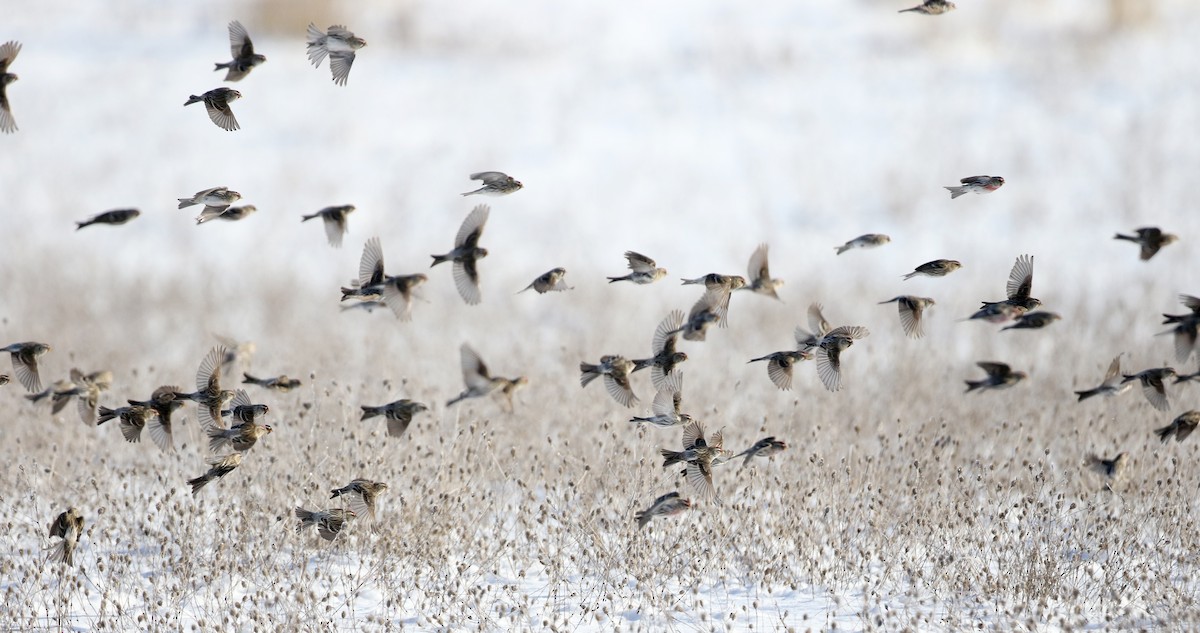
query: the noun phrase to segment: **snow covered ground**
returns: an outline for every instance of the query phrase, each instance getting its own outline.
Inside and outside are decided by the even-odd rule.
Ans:
[[[252,390],[275,428],[232,474],[193,497],[184,482],[206,468],[193,406],[170,454],[123,442],[113,424],[84,429],[71,406],[58,415],[25,400],[16,381],[0,388],[0,437],[10,452],[0,476],[2,629],[394,629],[748,630],[1196,628],[1196,440],[1160,445],[1151,431],[1198,404],[1193,385],[1173,386],[1170,412],[1155,412],[1136,390],[1114,401],[1075,403],[1071,390],[1094,387],[1118,352],[1129,371],[1176,363],[1157,314],[1180,311],[1178,293],[1198,293],[1193,174],[1200,161],[1200,88],[1195,41],[1200,8],[1185,0],[1154,2],[1146,19],[1119,21],[1097,0],[967,2],[945,17],[895,13],[908,2],[660,2],[637,6],[528,0],[509,2],[325,2],[81,3],[47,0],[6,8],[0,38],[24,44],[7,91],[20,132],[0,137],[0,345],[33,339],[53,344],[41,372],[47,385],[74,367],[115,371],[108,407],[172,383],[188,387],[216,332],[258,344],[247,372],[299,376],[306,385],[291,395]],[[734,463],[714,474],[724,506],[705,504],[637,531],[632,514],[686,481],[660,468],[657,448],[678,445],[679,432],[631,427],[654,395],[647,377],[633,381],[642,405],[625,411],[596,387],[578,388],[577,364],[611,353],[645,357],[655,325],[673,308],[687,309],[700,293],[673,280],[712,272],[741,273],[758,243],[771,243],[771,272],[787,281],[779,302],[746,293],[734,297],[729,327],[686,347],[684,406],[739,451],[766,434],[788,440],[789,451],[741,471]],[[826,393],[809,365],[798,366],[794,392],[778,392],[751,358],[785,348],[814,300],[834,322],[869,326],[872,335],[845,352],[843,391]],[[412,321],[339,309],[336,290],[355,274],[364,240],[380,236],[389,272],[430,275]],[[293,506],[326,507],[329,490],[359,476],[390,482],[377,523],[356,522],[333,544],[294,531]],[[211,63],[228,60],[226,23],[241,19],[268,61],[237,85],[239,132],[219,131],[187,97],[222,85]],[[1038,333],[956,321],[1001,294],[1015,256],[1035,255],[1034,294],[1064,320]],[[446,267],[427,269],[428,254],[449,250],[461,219],[479,202],[491,204],[481,306],[463,306]],[[461,390],[457,348],[469,341],[497,375],[530,377],[512,414],[490,399],[443,406]],[[368,41],[343,88],[304,58],[303,26],[343,23]],[[219,184],[235,189],[260,211],[242,222],[198,225],[174,200]],[[88,520],[76,570],[43,565],[47,523],[71,504]],[[358,407],[406,397],[432,405],[400,439],[387,437],[381,420],[358,422]],[[1031,378],[1008,392],[962,395],[978,360],[1008,361]],[[904,339],[893,307],[875,304],[904,292],[937,298],[922,340]],[[629,248],[652,255],[672,274],[647,288],[607,284]],[[1157,225],[1182,237],[1147,263],[1112,233]],[[462,198],[471,171],[508,171],[526,188],[505,198]],[[344,248],[335,251],[305,212],[354,203]],[[1131,471],[1112,491],[1081,465],[1088,453],[1130,453]],[[982,172],[1008,179],[998,193],[950,200],[943,186]],[[573,292],[543,296],[514,293],[550,267],[565,266]],[[110,208],[133,206],[143,215],[129,225],[73,231],[73,222]],[[965,264],[947,279],[899,280],[917,264],[944,256]],[[879,249],[834,255],[834,246],[872,231],[893,238]]]

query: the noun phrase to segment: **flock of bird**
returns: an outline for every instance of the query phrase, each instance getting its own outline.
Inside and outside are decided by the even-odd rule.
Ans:
[[[739,453],[725,448],[722,430],[707,433],[699,420],[683,411],[683,363],[689,359],[679,342],[704,343],[710,326],[727,327],[731,296],[742,291],[777,299],[782,280],[770,276],[767,244],[760,245],[749,258],[747,276],[713,273],[681,280],[684,285],[703,285],[703,293],[687,313],[674,309],[654,328],[649,356],[641,359],[606,353],[596,363],[580,362],[582,388],[601,378],[610,397],[622,407],[638,406],[632,376],[645,368],[656,391],[649,416],[632,416],[632,424],[681,429],[681,450],[661,449],[663,469],[680,465],[688,486],[698,498],[721,504],[712,476],[716,467],[741,458],[743,468],[755,458],[768,458],[787,449],[787,442],[768,435]],[[34,402],[49,399],[56,414],[74,398],[81,420],[92,427],[117,419],[124,439],[139,443],[144,430],[161,451],[174,451],[172,415],[187,402],[195,403],[210,454],[207,471],[188,481],[193,495],[236,470],[260,440],[273,433],[272,425],[261,422],[271,408],[255,401],[245,389],[227,389],[227,377],[245,350],[232,340],[211,349],[198,366],[194,392],[163,384],[145,400],[129,399],[114,409],[100,404],[102,394],[113,386],[113,373],[70,371],[70,377],[43,389],[38,360],[53,348],[40,342],[13,343],[0,350],[10,354],[15,376]],[[812,360],[819,380],[829,392],[842,389],[841,363],[849,347],[870,334],[863,325],[832,325],[815,302],[807,308],[808,328],[795,328],[796,347],[748,360],[766,363],[767,377],[779,390],[791,390],[796,366]],[[388,274],[379,237],[372,237],[364,245],[357,277],[341,291],[341,299],[368,310],[386,306],[400,321],[410,321],[418,288],[430,280],[425,273]],[[1045,329],[1061,317],[1038,309],[1042,301],[1032,296],[1033,256],[1020,255],[1010,271],[1004,300],[986,301],[966,319],[1008,325],[1002,329]],[[489,253],[480,245],[491,207],[480,203],[464,219],[448,252],[432,255],[431,267],[449,262],[457,292],[468,306],[482,302],[480,263]],[[377,500],[388,484],[359,477],[330,492],[341,505],[317,510],[295,507],[298,531],[314,525],[321,537],[332,542],[351,519],[375,515]],[[1077,392],[1079,401],[1098,395],[1119,397],[1137,381],[1150,404],[1163,412],[1169,409],[1167,381],[1182,382],[1199,378],[1200,374],[1179,375],[1169,366],[1122,375],[1118,355],[1099,387]],[[447,408],[469,398],[497,397],[510,412],[514,393],[529,383],[525,377],[494,377],[478,353],[465,343],[459,350],[464,390],[446,403]],[[335,25],[323,32],[310,23],[307,35],[308,59],[317,67],[328,56],[334,84],[345,85],[356,54],[367,43],[343,26]],[[233,207],[242,195],[222,185],[178,199],[179,208],[203,207],[195,222],[243,219],[256,211],[254,206]],[[229,82],[240,81],[267,59],[255,50],[247,30],[237,21],[228,24],[232,61],[215,64]],[[403,399],[380,405],[362,405],[361,420],[384,417],[389,437],[402,437],[415,416],[430,409],[426,404]],[[1200,318],[1200,297],[1181,296],[1190,313],[1167,316],[1179,362],[1186,362],[1195,351]],[[71,506],[53,521],[48,532],[59,539],[50,558],[70,565],[83,527],[83,512]],[[210,120],[225,131],[240,129],[229,103],[243,96],[237,90],[221,87],[188,98],[184,105],[203,102]],[[901,295],[880,303],[896,304],[902,331],[910,338],[923,337],[923,314],[936,303],[930,297]],[[669,272],[643,253],[626,251],[628,273],[608,277],[609,283],[652,284],[666,278]],[[978,362],[986,377],[966,382],[968,392],[1012,388],[1027,376],[999,361]],[[8,70],[22,46],[12,41],[0,46],[0,132],[17,130],[5,88],[18,78]],[[354,206],[341,204],[302,216],[301,222],[321,218],[330,246],[341,247]],[[497,170],[470,174],[481,186],[462,195],[508,196],[524,188],[521,182]],[[641,528],[656,517],[678,514],[693,506],[678,490],[663,495],[633,517]],[[1151,226],[1115,238],[1136,242],[1145,261],[1178,238]],[[985,175],[962,178],[959,185],[945,187],[953,200],[968,193],[991,194],[1006,184],[1003,177]],[[1155,432],[1164,441],[1185,439],[1200,422],[1200,412],[1190,410]],[[565,269],[558,266],[537,277],[520,292],[568,292]],[[921,264],[901,277],[945,277],[962,267],[958,260],[939,259]],[[121,225],[140,217],[138,209],[113,209],[77,223],[77,230],[96,224]],[[281,393],[298,388],[301,382],[283,375],[263,379],[244,373],[243,384]],[[1090,455],[1088,465],[1110,478],[1119,477],[1128,460],[1124,452],[1112,459]],[[865,234],[834,248],[837,254],[889,244],[889,235]],[[946,0],[929,0],[909,11],[938,16],[956,7]],[[0,374],[0,386],[10,381]]]

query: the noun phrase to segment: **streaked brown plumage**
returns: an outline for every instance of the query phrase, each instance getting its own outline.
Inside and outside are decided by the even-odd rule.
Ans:
[[[49,537],[59,537],[63,540],[51,546],[49,558],[50,562],[57,562],[69,567],[74,565],[73,554],[83,533],[84,521],[81,511],[77,508],[73,507],[59,514],[49,527]]]

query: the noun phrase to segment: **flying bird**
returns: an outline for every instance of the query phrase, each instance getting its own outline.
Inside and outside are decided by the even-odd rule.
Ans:
[[[892,240],[889,236],[882,234],[865,234],[848,241],[844,244],[835,248],[837,254],[839,255],[849,250],[861,248],[871,248],[880,246],[888,243]]]
[[[1007,299],[996,302],[983,302],[981,309],[967,320],[981,319],[994,323],[1001,323],[1016,318],[1029,311],[1035,309],[1041,305],[1041,301],[1031,296],[1033,277],[1033,255],[1021,255],[1016,260],[1011,270],[1006,286]]]
[[[218,346],[211,349],[199,366],[196,379],[196,391],[191,393],[173,392],[173,398],[192,400],[198,404],[198,417],[203,428],[220,427],[221,413],[224,408],[234,397],[235,391],[222,389],[220,384],[223,361],[227,353],[227,347]]]
[[[1029,312],[1018,316],[1014,324],[1001,328],[1001,331],[1012,329],[1040,329],[1048,326],[1057,320],[1061,320],[1061,316],[1056,313],[1044,311],[1039,311],[1035,312]]]
[[[995,176],[983,176],[974,176],[960,179],[961,186],[949,186],[944,188],[950,191],[951,198],[954,199],[967,193],[984,194],[992,192],[996,190],[1006,183],[1003,177]]]
[[[768,258],[768,244],[764,243],[759,245],[750,258],[748,265],[748,274],[747,279],[749,283],[741,288],[747,290],[774,298],[778,300],[777,289],[784,284],[784,280],[772,278],[769,271]]]
[[[1101,384],[1096,388],[1074,392],[1078,397],[1078,403],[1092,397],[1099,395],[1107,397],[1114,397],[1122,394],[1128,391],[1132,388],[1132,384],[1125,383],[1121,380],[1122,376],[1120,372],[1120,355],[1117,355],[1112,361]]]
[[[908,9],[900,10],[899,13],[908,12],[915,12],[927,15],[941,15],[957,8],[954,3],[948,0],[925,0],[922,4]]]
[[[751,459],[756,457],[769,458],[787,449],[787,443],[772,436],[768,436],[759,440],[748,449],[734,456],[733,459],[740,457],[744,457],[742,465],[743,468],[747,466]]]
[[[42,390],[37,359],[53,349],[50,345],[36,342],[13,343],[1,349],[0,352],[9,352],[14,372],[19,382],[30,392],[37,392]]]
[[[1129,460],[1127,453],[1121,452],[1115,457],[1111,459],[1093,454],[1089,455],[1086,461],[1087,467],[1094,472],[1105,477],[1108,481],[1105,486],[1111,489],[1111,484],[1122,478],[1128,466]]]
[[[349,73],[358,49],[367,45],[366,41],[358,37],[341,25],[331,25],[324,34],[311,22],[307,30],[307,55],[310,61],[317,68],[328,54],[330,66],[334,83],[343,86],[347,83]]]
[[[651,380],[656,389],[662,389],[677,365],[687,360],[687,354],[676,349],[677,345],[678,333],[684,324],[684,316],[682,311],[674,310],[661,321],[654,332],[651,351],[653,356],[649,358],[632,360],[633,366],[631,374],[647,367],[651,367]]]
[[[286,375],[280,375],[276,377],[266,378],[258,378],[247,373],[243,373],[243,384],[251,384],[282,393],[287,393],[301,386],[301,381],[297,379],[291,378]]]
[[[473,191],[462,193],[462,196],[478,195],[499,196],[510,194],[523,188],[522,183],[504,173],[496,171],[486,171],[472,174],[468,177],[472,180],[482,181],[483,186]]]
[[[190,95],[184,106],[199,102],[203,102],[209,117],[215,125],[227,131],[232,131],[241,129],[229,105],[233,101],[242,97],[239,91],[224,87],[220,87],[206,92],[199,96]]]
[[[1184,294],[1180,294],[1179,299],[1191,312],[1179,315],[1163,314],[1164,319],[1163,324],[1170,324],[1175,326],[1171,329],[1160,333],[1157,335],[1174,334],[1174,343],[1177,361],[1185,364],[1195,350],[1200,326],[1200,298]]]
[[[1178,240],[1177,235],[1166,233],[1156,227],[1144,227],[1136,230],[1134,235],[1129,235],[1117,233],[1113,239],[1129,241],[1139,244],[1140,248],[1140,260],[1146,261],[1152,258],[1162,248]]]
[[[961,268],[961,264],[958,260],[938,259],[920,265],[915,268],[913,272],[903,275],[903,279],[907,280],[919,275],[933,277],[943,277]]]
[[[175,396],[180,390],[179,386],[165,385],[155,389],[149,400],[144,401],[128,400],[128,404],[135,407],[141,407],[154,410],[157,415],[151,420],[150,427],[151,440],[162,450],[166,452],[173,452],[173,437],[172,414],[184,405],[184,400]],[[82,411],[83,404],[81,400],[80,406]]]
[[[463,378],[466,389],[456,397],[447,402],[447,406],[451,406],[465,399],[482,397],[498,393],[505,396],[507,403],[507,410],[512,412],[512,394],[528,382],[524,376],[513,379],[499,377],[492,377],[486,365],[481,358],[467,343],[460,345],[460,361]]]
[[[1123,375],[1122,383],[1127,383],[1137,379],[1141,386],[1143,395],[1154,408],[1161,411],[1167,411],[1169,407],[1169,401],[1165,385],[1165,379],[1177,376],[1176,369],[1169,367],[1164,367],[1145,370],[1131,375]]]
[[[591,364],[584,362],[580,363],[581,377],[581,386],[585,387],[596,378],[603,376],[606,388],[610,396],[621,405],[627,407],[634,407],[638,401],[630,385],[630,376],[634,366],[633,362],[620,355],[606,355],[600,358],[600,364]]]
[[[1157,429],[1154,432],[1164,444],[1173,436],[1177,442],[1181,442],[1193,432],[1200,423],[1200,411],[1190,410],[1176,417],[1168,426]]]
[[[326,207],[312,214],[302,215],[302,222],[319,217],[322,219],[329,244],[335,248],[341,248],[344,236],[348,231],[347,216],[357,209],[354,205],[341,205]]]
[[[415,289],[428,280],[427,276],[423,274],[392,276],[385,274],[382,247],[378,237],[372,237],[366,243],[360,260],[359,275],[353,288],[342,287],[342,301],[354,297],[361,301],[381,301],[386,304],[400,321],[411,321],[413,300],[416,296]]]
[[[59,514],[49,527],[49,537],[61,537],[61,540],[50,547],[49,561],[60,563],[68,567],[73,566],[73,554],[83,533],[84,521],[81,511],[73,506]]]
[[[0,46],[0,132],[9,133],[15,132],[18,128],[12,114],[6,92],[7,86],[19,78],[16,74],[8,72],[8,68],[21,50],[21,44],[15,41],[10,41]]]
[[[415,415],[428,410],[428,407],[424,404],[407,399],[402,399],[380,406],[361,405],[362,413],[360,420],[366,420],[380,415],[384,416],[387,422],[387,432],[390,437],[400,437],[405,433]]]
[[[672,373],[658,390],[652,403],[652,415],[648,417],[635,416],[630,419],[631,423],[639,424],[648,423],[661,428],[684,425],[692,421],[691,416],[681,411],[682,393],[682,373],[677,371]]]
[[[232,61],[224,63],[216,63],[214,70],[228,69],[224,80],[229,82],[240,81],[256,66],[266,61],[266,57],[260,54],[256,54],[251,40],[246,30],[240,22],[235,20],[229,23],[228,27]]]
[[[713,323],[721,323],[724,319],[725,309],[721,306],[727,306],[730,294],[727,290],[706,290],[704,295],[693,305],[685,322],[679,328],[667,334],[682,333],[682,337],[686,340],[695,341],[705,341],[707,327]]]
[[[867,328],[860,326],[842,326],[829,331],[819,342],[815,350],[816,368],[820,379],[828,391],[835,392],[840,390],[841,385],[840,360],[841,354],[852,345],[854,341],[862,339],[869,335]]]
[[[621,281],[630,281],[636,284],[641,285],[653,283],[666,276],[669,272],[664,268],[659,268],[654,260],[642,254],[632,251],[626,251],[624,255],[627,260],[628,268],[632,271],[629,275],[607,277],[609,283]]]
[[[557,267],[539,276],[525,288],[517,293],[518,294],[525,292],[531,289],[535,290],[539,294],[544,294],[552,291],[559,292],[573,289],[567,285],[564,278],[567,271],[563,268]]]
[[[455,238],[454,249],[444,255],[430,255],[433,259],[431,267],[447,261],[451,261],[454,280],[459,294],[467,305],[478,305],[482,299],[477,261],[488,255],[488,251],[478,245],[490,213],[490,206],[481,204],[476,206],[464,220]]]
[[[880,303],[880,305],[896,302],[900,320],[905,334],[910,338],[919,338],[923,337],[922,322],[922,317],[926,309],[936,304],[932,298],[903,295]]]
[[[982,380],[974,381],[966,380],[967,389],[966,393],[977,390],[1000,389],[1008,389],[1027,377],[1027,373],[1020,371],[1013,371],[1006,363],[984,361],[976,363],[988,376]]]
[[[77,226],[76,230],[95,224],[122,225],[140,216],[140,211],[137,209],[115,209],[101,213],[81,222],[76,222]]]
[[[257,211],[256,205],[244,205],[237,207],[229,207],[224,210],[210,213],[207,209],[195,218],[197,224],[201,224],[213,219],[217,219],[225,221],[241,221]]]
[[[331,490],[331,499],[341,497],[347,501],[356,515],[365,515],[374,520],[376,514],[377,497],[389,488],[385,482],[378,482],[362,478],[356,478],[343,487]]]
[[[722,431],[714,432],[706,441],[703,428],[699,422],[694,421],[683,427],[683,451],[673,451],[666,449],[659,449],[664,459],[663,468],[686,461],[685,475],[690,486],[700,499],[711,500],[718,505],[722,503],[716,492],[712,479],[712,467],[715,459],[724,453]]]
[[[190,480],[186,483],[191,486],[193,495],[209,483],[228,474],[241,465],[243,453],[236,452],[227,456],[210,458],[207,462],[211,467],[205,474]]]
[[[317,510],[311,511],[298,506],[295,510],[295,515],[299,522],[296,531],[300,534],[305,528],[315,525],[321,538],[332,542],[343,529],[348,521],[356,517],[356,513],[351,509],[334,508],[321,511]]]
[[[194,205],[205,205],[199,217],[214,216],[220,215],[231,205],[243,197],[240,193],[230,190],[226,187],[220,186],[198,192],[190,198],[178,198],[178,206],[179,210]]]
[[[654,500],[650,507],[635,514],[635,519],[640,529],[645,527],[651,520],[657,517],[665,517],[680,514],[691,507],[691,500],[681,497],[679,492],[675,491],[663,495]]]

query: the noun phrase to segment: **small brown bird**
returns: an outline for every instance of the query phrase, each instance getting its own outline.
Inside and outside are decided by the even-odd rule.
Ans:
[[[460,365],[464,382],[466,389],[454,398],[447,402],[447,408],[465,399],[482,397],[491,395],[504,388],[507,382],[515,382],[502,378],[490,376],[488,368],[479,355],[468,344],[464,343],[460,346]]]
[[[903,275],[903,279],[907,280],[919,275],[934,277],[943,277],[961,268],[961,264],[958,260],[938,259],[922,264],[915,268],[913,272]]]
[[[238,452],[245,452],[254,447],[258,440],[273,431],[272,425],[266,424],[260,425],[252,420],[258,415],[254,410],[260,406],[265,413],[266,405],[251,405],[244,391],[239,390],[233,401],[234,408],[231,412],[235,421],[241,419],[241,423],[226,429],[213,425],[207,426],[205,430],[208,437],[210,450],[215,453],[228,449]]]
[[[897,303],[900,320],[905,334],[910,338],[919,338],[923,337],[922,322],[922,316],[927,308],[936,304],[932,298],[904,295],[879,303],[881,305],[893,302]]]
[[[683,452],[660,449],[660,453],[664,458],[663,468],[686,461],[687,465],[685,470],[686,478],[691,487],[701,499],[711,500],[720,506],[721,500],[717,495],[712,480],[712,468],[714,459],[723,454],[723,435],[721,431],[714,432],[706,441],[703,428],[696,420],[683,427]]]
[[[816,367],[820,379],[827,390],[834,392],[840,390],[840,355],[855,342],[869,335],[867,328],[860,326],[841,326],[829,331],[820,341],[815,351]]]
[[[567,285],[564,278],[567,271],[564,268],[556,267],[538,277],[530,284],[525,288],[517,293],[518,294],[525,292],[531,289],[535,290],[539,294],[544,294],[552,291],[559,292],[574,289]]]
[[[477,205],[463,221],[455,238],[454,247],[450,252],[442,255],[430,255],[433,259],[431,267],[447,261],[452,261],[452,272],[458,292],[467,305],[478,305],[482,299],[477,261],[489,255],[487,249],[478,246],[491,210],[488,205]]]
[[[797,351],[779,351],[762,357],[751,359],[748,363],[767,361],[768,376],[778,389],[786,391],[791,389],[793,377],[793,369],[796,364],[804,360],[813,360],[813,352],[808,350],[799,350]]]
[[[140,442],[141,433],[148,425],[157,430],[152,430],[151,435],[153,441],[165,452],[173,452],[173,446],[170,442],[170,434],[163,431],[158,421],[158,414],[156,410],[148,407],[136,406],[120,407],[116,409],[100,406],[98,410],[97,427],[115,418],[120,418],[120,429],[126,441],[132,443]]]
[[[228,28],[232,61],[224,63],[216,63],[214,70],[228,69],[224,80],[229,82],[240,81],[256,66],[266,61],[266,57],[255,53],[252,42],[246,30],[241,23],[235,20],[229,23]]]
[[[1178,240],[1177,235],[1166,233],[1156,227],[1145,227],[1135,230],[1136,235],[1128,235],[1117,233],[1113,239],[1130,241],[1140,245],[1140,260],[1146,261],[1152,258],[1162,248]]]
[[[1056,313],[1044,311],[1036,311],[1023,314],[1019,316],[1014,324],[1001,328],[1001,331],[1013,329],[1040,329],[1049,325],[1058,320],[1061,320],[1061,316]]]
[[[19,78],[16,74],[8,72],[8,68],[21,50],[21,43],[10,41],[0,46],[0,132],[11,133],[18,129],[12,114],[6,92],[7,86]]]
[[[1097,388],[1080,391],[1074,391],[1078,398],[1077,402],[1081,402],[1093,396],[1100,395],[1107,397],[1114,397],[1122,394],[1128,391],[1132,388],[1132,384],[1123,384],[1121,379],[1120,366],[1120,355],[1117,355],[1112,361],[1101,384]]]
[[[77,226],[76,230],[95,224],[122,225],[140,216],[140,211],[137,209],[114,209],[96,215],[86,220],[80,222],[76,222]]]
[[[744,456],[742,467],[746,467],[752,458],[758,457],[769,458],[787,449],[786,441],[778,440],[773,436],[769,436],[759,440],[749,448],[741,453],[733,456],[734,459]]]
[[[799,326],[794,329],[794,337],[798,345],[798,351],[806,353],[810,356],[815,352],[821,341],[833,328],[826,318],[822,315],[823,305],[814,302],[807,308],[807,316],[812,333]]]
[[[415,415],[428,410],[428,407],[424,404],[407,399],[402,399],[380,406],[373,406],[361,405],[362,413],[360,420],[366,420],[381,415],[387,420],[387,432],[390,437],[400,437],[405,433]]]
[[[298,506],[295,510],[295,515],[300,522],[297,528],[297,534],[312,525],[316,525],[319,535],[327,541],[333,541],[342,530],[348,521],[356,517],[356,513],[351,509],[333,508],[321,511],[310,511]]]
[[[915,12],[927,15],[941,15],[957,8],[954,3],[948,0],[925,0],[922,4],[908,9],[900,10],[899,13],[908,12]]]
[[[596,365],[581,362],[580,366],[581,374],[581,386],[585,387],[596,378],[603,376],[606,388],[610,396],[621,405],[627,407],[634,407],[639,400],[631,389],[630,376],[634,366],[633,362],[620,355],[606,355],[600,358],[600,363]]]
[[[49,537],[61,537],[62,540],[50,547],[49,562],[57,562],[69,567],[73,565],[73,554],[83,533],[84,521],[81,511],[73,506],[59,514],[49,527]]]
[[[610,284],[621,281],[628,281],[640,285],[644,285],[656,282],[666,276],[669,272],[664,268],[657,267],[655,260],[640,253],[632,251],[626,251],[624,256],[627,260],[628,268],[632,271],[629,275],[607,277]]]
[[[747,282],[744,277],[737,275],[725,275],[714,273],[710,273],[703,276],[691,279],[682,279],[682,285],[696,285],[703,284],[709,290],[719,290],[724,289],[731,292],[745,287]]]
[[[388,489],[388,484],[381,482],[376,482],[368,479],[356,478],[344,487],[331,490],[331,499],[341,496],[348,502],[352,510],[359,516],[367,515],[374,521],[376,514],[376,501],[378,496]]]
[[[984,361],[976,364],[988,374],[985,379],[977,381],[965,381],[967,388],[966,393],[977,390],[1000,389],[1008,389],[1027,377],[1025,372],[1011,370],[1010,366],[1004,363]]]
[[[1154,432],[1164,444],[1174,435],[1176,442],[1181,442],[1193,432],[1200,423],[1200,411],[1190,410],[1176,417],[1169,425],[1155,430]]]
[[[226,187],[220,186],[198,192],[189,198],[178,198],[178,208],[182,209],[196,205],[205,205],[200,217],[221,215],[231,205],[241,199],[241,194]]]
[[[1007,300],[997,302],[983,302],[981,310],[969,319],[983,319],[996,323],[1017,317],[1040,306],[1041,300],[1031,297],[1033,274],[1033,255],[1021,255],[1016,260],[1011,270],[1006,287]]]
[[[257,211],[256,205],[244,205],[236,207],[229,207],[218,214],[208,214],[207,211],[203,212],[196,219],[198,225],[212,219],[217,219],[225,221],[238,221],[243,220]]]
[[[468,177],[472,180],[482,181],[483,186],[476,190],[460,194],[464,196],[477,195],[500,196],[513,193],[523,188],[522,183],[504,173],[496,171],[486,171],[472,174]]]
[[[330,59],[330,67],[334,83],[343,86],[347,83],[349,73],[356,56],[356,51],[368,45],[365,40],[356,36],[343,25],[331,25],[324,34],[314,24],[310,23],[307,29],[307,55],[310,61],[317,68],[327,55]]]
[[[670,492],[659,497],[645,510],[640,511],[635,514],[635,520],[638,525],[639,529],[644,528],[653,518],[677,515],[691,508],[691,500],[681,497],[679,492]]]
[[[238,452],[226,456],[210,458],[207,462],[212,466],[203,476],[192,479],[187,482],[192,488],[192,494],[196,495],[198,491],[210,482],[220,478],[228,474],[241,465],[242,459],[242,453]]]
[[[0,374],[0,385],[4,385],[6,384],[10,381],[10,377],[6,374]]]
[[[1160,333],[1158,335],[1173,334],[1177,361],[1185,364],[1196,348],[1197,341],[1200,328],[1200,298],[1184,294],[1180,294],[1179,301],[1191,311],[1186,314],[1173,315],[1169,314],[1163,314],[1164,319],[1163,324],[1172,324],[1176,327]]]
[[[312,214],[302,215],[302,222],[319,217],[322,219],[329,244],[335,248],[341,248],[344,235],[348,230],[347,216],[357,209],[354,205],[341,205],[326,207]]]
[[[768,244],[764,243],[759,245],[752,255],[749,261],[747,279],[749,283],[741,288],[747,290],[774,298],[778,300],[777,289],[784,284],[784,280],[772,278],[769,271],[768,256]]]
[[[676,350],[678,334],[684,322],[683,312],[679,310],[674,310],[658,324],[652,339],[652,358],[632,360],[633,366],[631,374],[647,367],[651,367],[651,380],[656,389],[661,389],[677,365],[687,360],[687,354]]]
[[[173,436],[172,413],[184,405],[184,400],[175,396],[180,390],[179,386],[169,385],[157,387],[152,394],[150,399],[145,401],[127,400],[131,406],[138,406],[153,409],[158,415],[148,423],[152,441],[164,451],[173,451]],[[83,405],[81,401],[80,405],[81,409]]]
[[[221,389],[220,381],[222,372],[222,365],[228,353],[227,347],[218,346],[211,349],[202,361],[197,372],[196,383],[197,391],[192,393],[175,392],[173,398],[191,400],[198,403],[198,418],[203,428],[221,426],[221,412],[235,395],[234,391]]]
[[[892,239],[884,234],[865,234],[848,241],[844,244],[835,248],[837,256],[849,250],[856,249],[877,247],[889,243]]]
[[[190,95],[184,105],[186,106],[194,103],[203,102],[210,118],[215,125],[227,131],[232,131],[241,129],[228,103],[242,97],[241,93],[230,88],[220,87],[204,93],[200,96]]]
[[[38,392],[42,390],[37,360],[40,356],[52,350],[51,345],[35,342],[13,343],[1,349],[0,352],[7,352],[11,354],[11,360],[15,374],[19,382],[30,392]]]
[[[1004,178],[983,175],[959,179],[962,186],[954,187],[943,187],[950,192],[952,200],[967,193],[984,194],[993,192],[1005,184]],[[943,0],[927,0],[925,4],[908,10],[921,12],[922,7],[929,6],[931,2],[939,3]],[[946,2],[946,4],[953,6],[950,2]]]
[[[290,378],[286,375],[282,375],[270,378],[257,378],[247,373],[243,373],[244,379],[242,384],[253,384],[267,389],[285,393],[289,392],[301,386],[301,380]]]
[[[658,390],[652,403],[653,416],[645,417],[634,416],[630,419],[630,423],[639,424],[648,423],[661,428],[684,425],[692,421],[691,416],[681,411],[682,396],[682,372],[676,371],[669,376]]]
[[[721,323],[723,319],[724,306],[728,305],[730,292],[721,288],[720,290],[706,290],[704,295],[694,304],[689,313],[687,319],[680,327],[668,334],[682,333],[682,337],[686,340],[695,341],[705,341],[707,327],[714,323]]]
[[[112,381],[112,371],[100,371],[85,375],[77,369],[71,369],[71,379],[76,387],[63,394],[55,394],[55,407],[61,402],[63,407],[72,396],[77,398],[77,410],[83,423],[88,426],[93,426],[95,421],[98,402],[101,392],[110,388]]]
[[[1143,395],[1154,408],[1161,411],[1167,411],[1169,407],[1169,401],[1165,386],[1165,379],[1177,376],[1176,369],[1169,367],[1148,369],[1132,375],[1123,375],[1122,383],[1127,383],[1136,379],[1140,383]]]
[[[1123,476],[1128,467],[1129,459],[1127,453],[1122,452],[1112,459],[1108,459],[1091,453],[1086,460],[1087,467],[1094,472],[1103,476],[1107,479],[1106,485],[1110,490],[1112,484],[1120,480]]]

